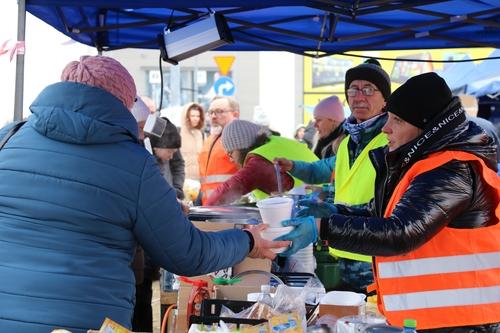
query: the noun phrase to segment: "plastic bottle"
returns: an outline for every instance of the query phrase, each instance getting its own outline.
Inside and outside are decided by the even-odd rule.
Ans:
[[[273,305],[273,300],[271,295],[270,294],[270,285],[261,285],[261,292],[258,298],[257,297],[257,302],[260,303],[269,305],[271,308]]]
[[[173,273],[169,272],[165,269],[161,269],[160,272],[161,279],[160,282],[161,290],[167,292],[175,290],[174,287],[175,278]]]
[[[417,321],[414,319],[404,319],[403,325],[404,327],[404,333],[417,333],[416,326],[417,328]]]

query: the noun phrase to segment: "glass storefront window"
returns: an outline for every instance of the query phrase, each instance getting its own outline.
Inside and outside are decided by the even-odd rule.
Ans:
[[[191,102],[195,102],[200,104],[206,109],[214,93],[212,88],[215,81],[219,75],[217,69],[204,68],[195,70],[194,68],[181,68],[180,75],[180,100],[181,106]],[[158,106],[160,101],[161,91],[160,73],[159,70],[149,70],[147,73],[149,92],[149,94]],[[171,74],[169,70],[164,70],[163,75],[163,85],[164,87],[162,109],[171,106],[171,101],[175,99],[172,95],[174,93],[170,88],[170,76]]]

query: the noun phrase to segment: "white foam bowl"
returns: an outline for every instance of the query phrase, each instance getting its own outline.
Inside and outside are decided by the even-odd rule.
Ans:
[[[269,198],[258,201],[257,204],[263,223],[267,224],[274,228],[282,227],[281,221],[286,220],[291,218],[293,203],[293,199],[285,197],[276,197],[272,198]]]
[[[264,239],[272,241],[277,238],[283,235],[287,234],[293,230],[294,229],[293,225],[288,227],[283,227],[275,228],[269,227],[261,232],[261,237]],[[271,250],[275,253],[281,253],[285,251],[289,247],[280,247],[282,248],[276,248]]]

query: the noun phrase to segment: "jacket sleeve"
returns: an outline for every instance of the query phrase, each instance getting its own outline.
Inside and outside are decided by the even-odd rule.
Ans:
[[[321,225],[322,235],[327,235],[333,247],[343,250],[377,256],[387,256],[404,254],[421,246],[462,213],[470,206],[473,194],[473,184],[470,168],[458,168],[448,164],[420,175],[414,179],[388,218],[333,214],[329,219],[324,219]]]
[[[269,193],[277,190],[277,181],[273,164],[260,156],[253,155],[249,156],[244,166],[240,169],[229,179],[218,187],[212,194],[207,201],[207,205],[215,205],[228,204],[237,200],[242,196],[256,189]],[[283,189],[288,190],[293,187],[293,179],[290,175],[282,173]]]
[[[294,165],[290,173],[295,177],[303,181],[308,184],[316,184],[329,183],[331,178],[332,173],[335,168],[336,157],[332,155],[332,157],[324,159],[319,160],[311,163],[302,161],[293,161]]]
[[[185,216],[180,206],[177,202],[174,189],[164,180],[153,158],[149,157],[144,168],[138,195],[137,212],[137,219],[133,230],[139,242],[155,263],[176,274],[190,276],[208,273],[220,269],[230,267],[244,259],[249,251],[249,236],[244,231],[235,229],[218,232],[203,232],[196,228]]]

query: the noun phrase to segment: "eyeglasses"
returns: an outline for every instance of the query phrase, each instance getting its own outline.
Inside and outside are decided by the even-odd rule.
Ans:
[[[366,86],[360,89],[356,87],[351,88],[347,89],[347,96],[351,97],[355,97],[357,94],[357,93],[361,91],[361,93],[365,96],[371,96],[373,95],[375,91],[379,91],[379,90],[370,86]]]
[[[210,116],[214,115],[219,116],[223,114],[223,113],[230,112],[230,110],[216,109],[212,109],[214,110],[209,110],[208,112]]]

